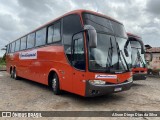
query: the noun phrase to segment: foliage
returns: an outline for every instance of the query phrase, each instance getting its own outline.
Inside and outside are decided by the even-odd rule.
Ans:
[[[2,66],[6,65],[6,52],[0,60],[0,66]]]

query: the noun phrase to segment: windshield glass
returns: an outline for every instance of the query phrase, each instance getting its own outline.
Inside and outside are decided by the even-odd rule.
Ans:
[[[144,54],[141,54],[141,46],[139,42],[137,41],[130,41],[131,46],[132,50],[132,65],[134,68],[137,67],[145,67],[146,63],[145,61]]]
[[[88,24],[91,25],[96,28],[97,34],[97,47],[95,48],[88,48],[89,50],[89,69],[92,70],[102,72],[110,72],[119,73],[128,71],[131,67],[131,47],[128,45],[129,56],[127,58],[126,55],[124,53],[124,47],[126,43],[127,39],[125,30],[123,25],[117,22],[112,21],[108,19],[90,14],[86,13],[83,15],[84,19],[84,23],[88,25]]]

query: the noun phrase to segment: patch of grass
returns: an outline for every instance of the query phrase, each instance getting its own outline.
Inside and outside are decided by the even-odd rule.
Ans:
[[[0,60],[0,67],[7,65],[5,64],[7,63],[3,60]]]

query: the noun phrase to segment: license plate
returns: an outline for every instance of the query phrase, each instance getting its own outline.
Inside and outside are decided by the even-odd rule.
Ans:
[[[121,86],[120,88],[115,88],[114,90],[115,92],[120,91],[122,90]]]

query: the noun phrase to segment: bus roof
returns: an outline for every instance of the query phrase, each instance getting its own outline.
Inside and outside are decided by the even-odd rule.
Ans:
[[[122,23],[108,16],[104,15],[100,13],[94,12],[93,11],[80,9],[81,10],[76,10],[66,13],[63,15],[53,20],[52,20],[45,24],[36,29],[31,32],[30,33],[34,32],[46,26],[47,25],[52,23],[68,15],[75,14],[79,14],[79,15],[85,12],[88,13],[94,14],[100,16],[102,16],[103,17],[111,20],[119,23],[122,24]]]
[[[130,37],[136,38],[139,39],[143,39],[141,37],[131,33],[127,32],[127,36]]]
[[[66,13],[63,15],[55,19],[50,21],[43,25],[30,32],[26,34],[11,42],[9,44],[19,39],[24,37],[29,34],[35,32],[40,29],[58,20],[68,15],[75,14],[79,14],[79,15],[86,12],[87,13],[95,14],[95,15],[103,17],[118,23],[121,24],[122,24],[122,23],[106,15],[104,15],[100,13],[94,12],[89,10],[79,9],[80,10],[76,10]]]

